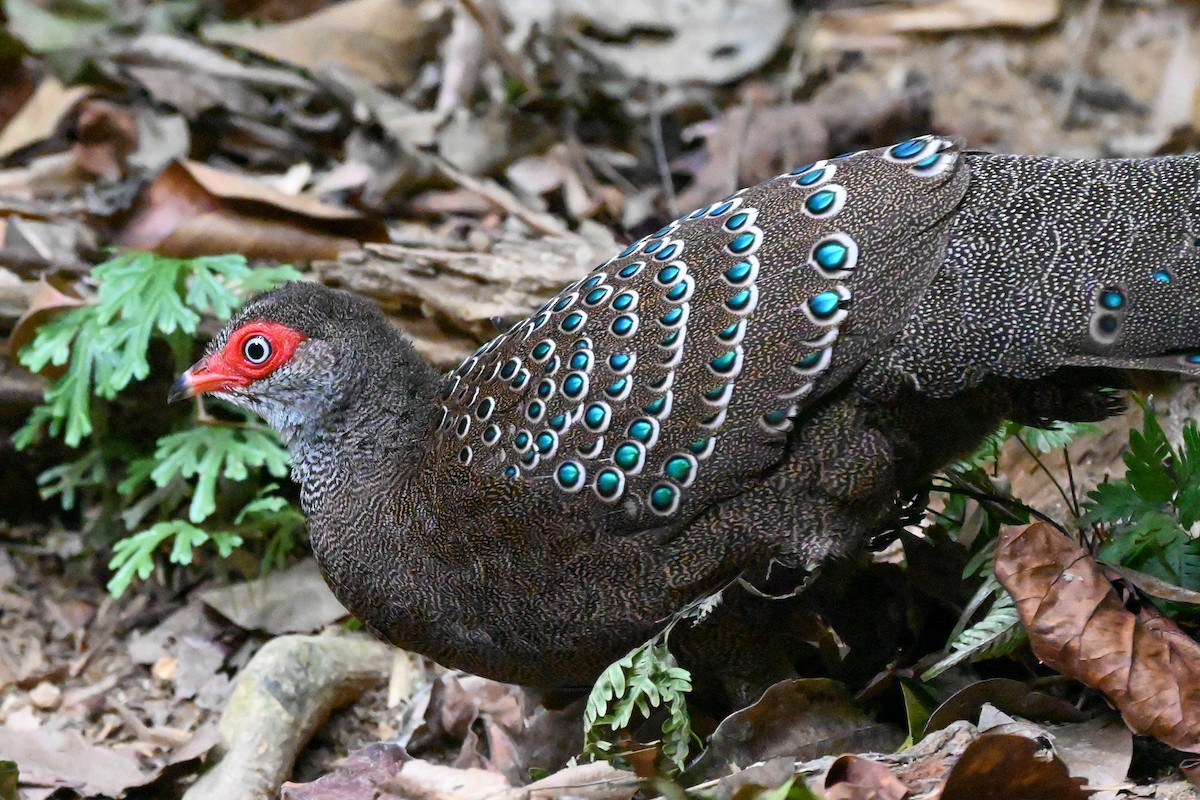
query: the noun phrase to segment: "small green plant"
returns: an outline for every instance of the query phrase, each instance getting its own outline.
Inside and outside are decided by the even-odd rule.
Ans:
[[[1105,539],[1098,556],[1103,560],[1141,571],[1190,590],[1200,589],[1200,541],[1196,537],[1200,521],[1200,432],[1195,421],[1189,419],[1184,426],[1179,448],[1170,444],[1152,407],[1143,403],[1144,419],[1143,430],[1130,432],[1128,449],[1124,458],[1126,473],[1122,478],[1103,482],[1089,494],[1079,523],[1096,526]]]
[[[691,737],[690,720],[686,706],[686,693],[691,690],[691,677],[689,672],[679,666],[664,643],[656,638],[609,666],[595,684],[585,710],[585,754],[607,758],[614,754],[612,739],[616,733],[628,727],[636,710],[644,718],[649,718],[652,708],[662,706],[669,712],[669,719],[663,724],[661,752],[681,770],[689,750]]]
[[[110,567],[116,571],[108,585],[114,595],[122,594],[135,576],[145,579],[153,572],[155,553],[169,545],[171,563],[191,564],[195,550],[210,543],[223,558],[244,542],[244,533],[268,534],[265,563],[278,563],[302,519],[271,483],[256,496],[224,498],[218,483],[246,481],[254,467],[277,479],[287,475],[288,455],[272,431],[244,415],[230,423],[209,418],[161,433],[149,452],[113,422],[131,385],[150,375],[152,342],[165,342],[177,372],[186,367],[192,357],[198,325],[205,316],[226,320],[248,295],[300,276],[292,267],[251,268],[241,256],[172,259],[145,253],[125,253],[95,268],[92,276],[97,285],[96,302],[67,311],[41,327],[20,356],[21,363],[35,372],[51,366],[63,369],[13,440],[18,448],[29,448],[46,436],[59,437],[70,447],[84,449],[78,460],[53,467],[38,477],[44,497],[58,496],[65,510],[75,507],[85,493],[120,522]]]
[[[679,770],[683,769],[693,738],[685,697],[692,687],[690,672],[679,666],[666,645],[674,626],[684,619],[698,625],[721,601],[723,590],[693,602],[675,614],[660,633],[607,668],[594,685],[587,701],[584,717],[585,745],[583,754],[594,758],[609,759],[618,755],[613,740],[632,723],[635,710],[642,719],[648,719],[654,708],[663,707],[668,715],[661,728],[661,753]]]
[[[1081,506],[1060,487],[1070,507],[1076,510],[1078,526],[1094,526],[1103,542],[1097,555],[1104,561],[1145,572],[1164,581],[1192,590],[1200,589],[1200,449],[1200,430],[1193,419],[1184,425],[1179,447],[1171,446],[1152,407],[1139,401],[1145,415],[1142,430],[1130,430],[1124,476],[1099,483]],[[987,509],[972,544],[972,556],[963,577],[981,576],[985,579],[961,616],[947,646],[948,654],[921,675],[927,681],[959,662],[999,657],[1012,651],[1026,640],[1011,598],[990,573],[996,535],[1003,520]],[[986,462],[994,460],[1004,439],[1017,435],[1034,458],[1066,445],[1075,435],[1096,430],[1095,426],[1058,424],[1057,430],[1041,431],[1008,423],[971,456],[954,467],[959,482],[982,476]],[[965,497],[950,495],[939,518],[954,536],[961,531],[965,513]],[[970,622],[986,604],[986,611],[977,622]]]
[[[961,489],[968,486],[977,489],[980,497],[996,493],[988,477],[988,466],[996,468],[1003,444],[1010,439],[1016,441],[1041,464],[1040,457],[1067,446],[1079,435],[1099,432],[1099,428],[1089,423],[1058,422],[1048,428],[1035,428],[1007,421],[970,455],[953,465],[947,473],[958,490],[951,489],[937,518],[950,535],[969,549],[971,556],[963,572],[963,579],[983,579],[981,584],[960,615],[946,645],[947,654],[921,674],[921,681],[930,681],[959,663],[999,658],[1013,652],[1028,640],[1012,599],[992,574],[993,553],[1001,525],[1028,522],[1028,512],[1017,502],[1008,503],[1003,510],[995,504],[982,503],[979,524],[967,535],[964,527],[967,519],[968,497]],[[1076,507],[1075,499],[1062,492],[1070,508]]]
[[[1012,652],[1029,639],[1022,626],[1013,600],[994,577],[989,575],[963,611],[947,643],[948,654],[920,675],[922,681],[929,681],[954,666],[964,661],[979,661],[1002,657]],[[982,606],[990,601],[986,614],[976,622],[968,624]]]

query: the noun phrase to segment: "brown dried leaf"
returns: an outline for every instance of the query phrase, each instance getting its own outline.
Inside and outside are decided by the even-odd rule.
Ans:
[[[90,99],[81,104],[74,126],[74,143],[72,150],[81,169],[90,174],[108,181],[117,181],[126,174],[128,158],[136,150],[138,143],[138,122],[135,113],[130,109],[105,100]]]
[[[910,790],[883,764],[861,756],[847,754],[841,756],[833,762],[825,778],[825,800],[900,800],[910,795]]]
[[[76,104],[91,92],[87,87],[66,87],[51,74],[41,81],[34,93],[20,110],[0,132],[0,159],[18,150],[46,139],[54,135],[66,117]]]
[[[1091,792],[1081,786],[1082,780],[1071,777],[1064,762],[1034,739],[1010,734],[985,734],[969,746],[952,769],[943,787],[940,800],[1041,800],[1046,797],[1061,800],[1085,800]]]
[[[1048,727],[1057,754],[1067,765],[1072,776],[1085,779],[1090,786],[1109,787],[1109,797],[1116,796],[1113,787],[1118,787],[1126,781],[1133,755],[1133,735],[1115,714],[1106,714],[1083,723]]]
[[[510,780],[519,781],[527,774],[528,751],[525,719],[521,709],[520,690],[510,684],[503,684],[475,676],[444,674],[431,687],[422,719],[416,724],[406,742],[410,754],[426,757],[433,755],[460,768],[478,768],[505,774]],[[457,754],[449,754],[456,744]]]
[[[95,795],[122,796],[127,788],[143,785],[154,776],[142,772],[134,755],[129,751],[97,746],[90,743],[77,733],[71,731],[21,730],[0,727],[0,753],[19,764],[21,784],[25,786],[69,787],[86,796]]]
[[[823,108],[813,103],[777,104],[774,97],[761,97],[749,92],[746,101],[725,111],[721,116],[689,129],[691,136],[704,138],[706,161],[697,171],[693,182],[678,198],[681,210],[699,206],[749,183],[753,183],[821,157],[829,151],[829,131]]]
[[[1147,594],[1157,598],[1174,602],[1195,605],[1200,605],[1200,592],[1195,591],[1173,584],[1149,574],[1128,568],[1110,564],[1105,564],[1104,569],[1111,577],[1118,576]]]
[[[281,788],[281,800],[377,800],[381,796],[377,787],[386,782],[395,779],[411,758],[402,746],[391,743],[376,743],[350,754],[327,774],[312,782],[302,783],[285,782]]]
[[[1121,713],[1127,725],[1136,733],[1153,736],[1173,747],[1189,752],[1200,752],[1200,646],[1165,617],[1146,605],[1135,614],[1126,608],[1098,565],[1085,551],[1045,522],[1018,529],[1006,529],[1000,536],[995,559],[995,575],[1014,598],[1036,656],[1049,666],[1103,692]]]
[[[198,162],[190,161],[178,163],[191,179],[214,197],[224,201],[260,204],[314,220],[345,221],[354,221],[362,219],[362,215],[352,210],[331,205],[316,198],[300,194],[286,194],[250,176],[217,169]]]
[[[816,35],[817,40],[850,36],[879,36],[893,34],[923,33],[1008,27],[1017,28],[1037,28],[1054,22],[1062,14],[1059,1],[1035,0],[936,0],[918,4],[892,2],[868,8],[847,8],[832,10],[824,15]]]
[[[239,252],[250,258],[285,260],[331,259],[365,241],[387,241],[384,223],[347,209],[331,206],[311,197],[285,194],[249,177],[191,162],[170,164],[151,184],[135,213],[116,238],[117,244],[183,257],[232,252]]]
[[[262,630],[272,634],[312,632],[345,617],[348,613],[328,588],[314,560],[308,559],[284,570],[276,570],[257,580],[201,591],[200,596],[204,603],[246,630]]]
[[[758,702],[729,716],[718,727],[711,738],[709,748],[689,770],[689,775],[698,778],[716,777],[728,771],[730,765],[745,767],[756,762],[783,755],[809,759],[837,752],[893,749],[902,738],[898,731],[876,723],[855,706],[842,684],[826,679],[784,680],[769,688]]]
[[[977,720],[984,704],[990,704],[1007,713],[1033,720],[1059,722],[1081,722],[1087,717],[1073,705],[1065,700],[1034,690],[1024,682],[1005,678],[995,678],[975,682],[956,692],[939,706],[930,716],[924,730],[923,736],[946,727],[957,720]]]
[[[274,59],[316,71],[328,66],[339,68],[377,85],[407,84],[412,80],[419,65],[431,53],[439,38],[438,30],[445,27],[440,3],[423,0],[352,0],[327,7],[305,18],[283,24],[252,28],[240,25],[213,25],[205,28],[204,36],[211,41],[243,47]]]
[[[930,95],[920,87],[907,87],[900,90],[863,85],[848,76],[835,80],[806,103],[789,103],[780,99],[776,90],[764,84],[746,84],[741,90],[742,102],[727,109],[720,117],[690,127],[685,135],[705,138],[704,160],[696,170],[696,180],[678,197],[681,209],[703,205],[742,186],[755,183],[839,150],[875,146],[903,137],[908,130],[928,126]],[[843,102],[848,94],[857,98],[853,104]]]
[[[1188,759],[1180,764],[1178,768],[1191,785],[1200,788],[1200,759]]]
[[[38,328],[56,316],[72,308],[87,304],[87,301],[77,296],[67,283],[43,277],[38,282],[37,289],[28,307],[14,325],[7,342],[7,352],[10,359],[15,360],[21,349],[33,339]],[[44,374],[55,368],[48,367]]]
[[[351,755],[330,773],[308,784],[285,782],[280,793],[283,800],[395,800],[418,797],[424,800],[484,800],[505,796],[504,791],[510,786],[502,776],[479,769],[458,769],[411,758],[402,747],[389,743],[382,743],[369,746]]]
[[[12,120],[36,90],[37,86],[33,60],[22,59],[21,54],[11,52],[0,56],[0,73],[6,76],[6,80],[0,83],[0,131]]]

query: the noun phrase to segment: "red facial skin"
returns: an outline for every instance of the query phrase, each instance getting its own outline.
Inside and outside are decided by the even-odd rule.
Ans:
[[[174,400],[206,393],[222,391],[246,386],[272,373],[291,358],[296,348],[306,337],[293,329],[279,323],[263,321],[252,321],[235,330],[230,336],[223,349],[200,360],[175,381],[169,399]],[[271,355],[259,365],[248,361],[243,352],[243,344],[254,335],[261,335],[270,343]]]

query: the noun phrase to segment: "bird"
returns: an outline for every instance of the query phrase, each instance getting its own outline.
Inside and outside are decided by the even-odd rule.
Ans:
[[[697,209],[626,246],[442,375],[432,368],[369,300],[309,282],[292,282],[250,299],[171,389],[171,400],[207,393],[257,413],[289,447],[314,555],[336,597],[377,636],[450,667],[545,690],[587,687],[608,664],[655,635],[688,604],[727,588],[727,632],[682,646],[702,668],[720,671],[729,697],[752,698],[783,665],[745,642],[782,634],[747,578],[778,569],[803,572],[852,554],[894,520],[899,499],[1009,419],[1033,425],[1102,419],[1122,409],[1114,392],[1129,369],[1200,375],[1200,157],[1088,160],[969,151],[957,138],[931,134],[802,166]]]

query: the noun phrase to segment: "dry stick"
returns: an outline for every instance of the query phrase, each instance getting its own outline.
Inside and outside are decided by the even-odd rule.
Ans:
[[[536,81],[504,44],[503,38],[494,18],[486,13],[472,0],[459,0],[460,4],[477,24],[480,28],[486,44],[494,59],[510,74],[522,83],[527,91],[527,99],[536,98],[540,94]]]
[[[1103,0],[1091,0],[1082,15],[1083,29],[1079,44],[1074,50],[1072,61],[1064,75],[1056,116],[1060,127],[1065,126],[1071,113],[1076,95],[1082,78],[1083,64],[1094,36]]]
[[[550,215],[537,212],[529,208],[510,192],[492,181],[480,180],[461,171],[440,156],[429,155],[433,162],[442,173],[461,187],[478,194],[520,220],[534,231],[543,235],[583,239],[572,232]]]
[[[1074,516],[1078,518],[1080,515],[1080,508],[1078,496],[1078,490],[1073,473],[1073,467],[1068,447],[1064,446],[1063,451],[1065,467],[1067,472],[1068,479],[1071,498],[1070,508]]]
[[[1035,462],[1038,467],[1045,473],[1055,487],[1067,506],[1068,510],[1072,510],[1072,502],[1061,484],[1040,458],[1038,454],[1028,445],[1022,437],[1018,435],[1016,439]]]
[[[65,272],[76,274],[85,274],[91,269],[91,265],[74,258],[49,258],[33,254],[18,252],[12,248],[0,249],[0,265],[20,275],[35,275],[44,273]]]
[[[631,196],[637,193],[638,187],[627,179],[610,163],[597,152],[579,143],[577,139],[572,139],[580,148],[582,156],[590,166],[626,195]]]
[[[185,800],[272,800],[279,797],[280,786],[290,772],[298,753],[333,710],[357,699],[365,690],[386,682],[391,670],[394,649],[365,635],[308,636],[284,635],[267,642],[239,672],[218,724],[224,743],[213,752],[218,761],[184,793]]]
[[[437,261],[469,260],[480,258],[480,253],[471,251],[467,252],[454,250],[403,245],[399,244],[365,243],[363,248],[367,251],[385,258],[393,258],[398,255],[414,258],[422,258]]]
[[[144,741],[151,741],[159,745],[179,746],[191,740],[192,734],[185,731],[157,726],[152,728],[143,723],[131,709],[113,696],[109,694],[105,699],[106,706],[115,712],[122,722],[135,736]]]
[[[652,144],[658,169],[668,203],[668,207],[671,217],[675,218],[679,216],[678,204],[666,155],[662,132],[660,106],[659,101],[665,92],[661,87],[655,87],[658,95],[650,105],[650,124]]]
[[[960,495],[981,502],[991,502],[996,504],[1026,511],[1032,517],[1050,525],[1066,536],[1074,536],[1064,526],[1048,515],[1016,499],[970,489],[950,483],[939,483],[936,479],[930,481],[929,486],[931,490]],[[943,518],[951,519],[944,514],[934,512]]]

